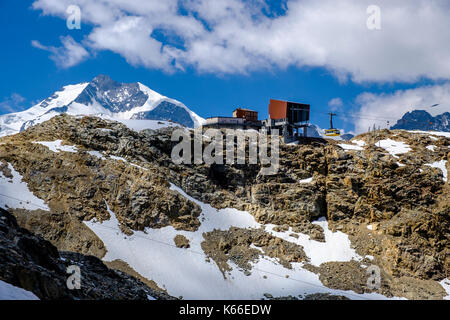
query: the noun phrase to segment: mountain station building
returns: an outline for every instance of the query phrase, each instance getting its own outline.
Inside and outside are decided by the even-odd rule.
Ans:
[[[310,113],[310,105],[306,104],[279,100],[271,99],[269,105],[269,118],[263,121],[258,120],[258,112],[253,110],[242,108],[234,109],[232,117],[220,116],[207,118],[204,127],[215,128],[250,129],[254,129],[258,130],[262,128],[267,130],[268,133],[275,129],[279,129],[279,134],[284,136],[285,141],[293,141],[300,137],[299,133],[299,129],[303,128],[302,136],[306,136],[306,129],[309,125]]]

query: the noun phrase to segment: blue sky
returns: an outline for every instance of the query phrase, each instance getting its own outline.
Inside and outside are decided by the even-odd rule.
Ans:
[[[216,7],[198,0],[177,8],[143,7],[137,2],[136,8],[112,0],[107,9],[120,11],[119,16],[103,17],[104,8],[91,7],[88,0],[66,2],[78,4],[81,9],[81,30],[67,28],[64,4],[55,5],[55,1],[42,0],[38,1],[0,1],[0,14],[1,41],[0,60],[2,75],[0,79],[0,114],[26,109],[38,100],[44,99],[64,85],[88,81],[99,74],[106,74],[121,82],[142,82],[157,92],[182,102],[201,116],[230,115],[235,107],[247,107],[259,111],[261,119],[266,117],[270,97],[312,104],[311,122],[325,128],[328,124],[327,111],[337,111],[336,126],[347,131],[360,131],[372,122],[385,125],[388,118],[393,122],[413,105],[417,107],[440,103],[440,111],[449,111],[450,89],[448,83],[450,76],[449,34],[438,23],[448,23],[448,18],[440,20],[449,6],[422,8],[428,2],[417,0],[408,2],[398,1],[409,13],[401,23],[413,26],[414,14],[419,14],[426,23],[415,33],[418,40],[422,37],[430,52],[423,50],[419,41],[405,41],[411,34],[402,26],[394,24],[395,19],[390,18],[391,4],[381,0],[381,30],[369,30],[365,23],[370,15],[364,10],[367,6],[329,8],[331,1],[315,1],[270,1],[261,8],[261,1],[218,0]],[[52,48],[64,48],[63,37],[68,37],[87,54],[80,59],[70,51],[58,50],[58,60],[50,59]],[[126,34],[111,33],[110,25],[138,17],[139,27]],[[155,10],[175,21],[172,25],[156,21],[152,14]],[[308,12],[323,12],[324,21],[316,22]],[[345,22],[353,19],[356,11],[358,27],[346,27]],[[295,25],[295,15],[302,15],[305,25]],[[75,59],[72,66],[63,65],[68,58]],[[373,50],[367,50],[365,41],[374,44]],[[256,45],[248,42],[260,37]],[[272,39],[272,33],[283,35]],[[147,29],[151,30],[151,36],[146,35]]]

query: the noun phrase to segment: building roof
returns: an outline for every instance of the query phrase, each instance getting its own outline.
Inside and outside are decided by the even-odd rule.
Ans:
[[[277,101],[290,103],[295,104],[309,105],[308,103],[304,103],[291,101],[278,99],[269,99],[272,101]]]
[[[257,112],[257,111],[245,108],[237,108],[233,111],[239,110],[246,111]]]

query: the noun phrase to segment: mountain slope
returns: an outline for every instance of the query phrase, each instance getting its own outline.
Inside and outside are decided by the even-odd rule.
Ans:
[[[75,85],[69,85],[64,87],[39,103],[25,111],[3,115],[0,116],[0,136],[10,135],[22,131],[33,124],[42,122],[49,119],[59,113],[58,110],[62,110],[73,101],[81,94],[88,84],[87,82]]]
[[[15,218],[0,207],[0,300],[7,299],[91,299],[135,299],[139,300],[156,299],[167,299],[172,298],[164,293],[148,288],[145,284],[122,272],[109,269],[98,258],[71,252],[60,252],[49,242],[18,226]],[[79,266],[82,278],[80,290],[69,290],[66,284],[67,276],[67,267],[71,265]]]
[[[434,116],[434,117],[426,111],[422,110],[413,110],[413,111],[405,113],[402,118],[393,126],[390,129],[394,129],[417,130],[450,132],[450,113],[446,112],[442,114]]]
[[[126,263],[132,271],[166,289],[169,294],[189,298],[256,299],[322,293],[342,295],[352,299],[365,299],[403,297],[414,299],[442,299],[448,295],[444,289],[448,275],[449,182],[447,178],[450,139],[435,133],[413,133],[401,130],[391,132],[386,130],[354,137],[350,142],[327,140],[297,145],[280,144],[280,169],[275,176],[261,176],[261,164],[229,165],[175,165],[170,158],[173,143],[170,138],[173,128],[135,132],[120,123],[97,118],[60,115],[16,135],[0,138],[0,193],[11,196],[6,200],[0,195],[1,201],[23,226],[51,241],[59,249],[95,255],[106,263]],[[376,289],[367,286],[367,268],[372,265],[379,266],[381,274],[380,288]],[[20,185],[35,197],[20,191],[26,198],[11,193]]]
[[[96,115],[108,119],[127,120],[131,119],[171,121],[192,128],[200,126],[204,120],[180,102],[161,95],[140,83],[119,83],[104,75],[99,75],[90,82],[66,86],[38,104],[25,111],[0,116],[0,136],[14,134],[38,123],[48,120],[54,116],[63,113],[74,115]]]

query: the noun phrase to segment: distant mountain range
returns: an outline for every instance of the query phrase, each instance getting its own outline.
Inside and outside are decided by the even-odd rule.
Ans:
[[[49,119],[56,115],[63,113],[74,115],[94,115],[113,120],[117,119],[162,120],[175,122],[187,127],[195,128],[201,125],[205,120],[193,112],[182,103],[159,94],[141,83],[120,83],[113,80],[107,75],[98,75],[91,82],[65,86],[61,89],[31,108],[24,111],[0,116],[0,136],[12,134],[22,131],[31,126]]]
[[[419,130],[430,131],[437,131],[450,132],[450,113],[448,112],[438,115],[433,117],[431,114],[424,110],[414,110],[405,114],[404,114],[402,118],[398,120],[396,124],[391,127],[391,129]]]
[[[168,121],[192,128],[202,125],[205,120],[193,112],[181,102],[164,96],[156,92],[139,82],[129,83],[120,83],[105,75],[99,75],[89,82],[65,86],[60,90],[55,92],[49,97],[25,111],[7,114],[0,116],[0,136],[18,133],[34,125],[50,119],[54,116],[63,113],[74,115],[93,115],[112,120],[149,120]],[[417,130],[450,132],[450,113],[446,112],[439,115],[433,116],[425,110],[414,110],[403,115],[391,129]],[[307,136],[312,137],[325,137],[322,129],[315,125],[311,125],[307,130]],[[339,139],[348,140],[352,138],[352,134],[342,134]]]

